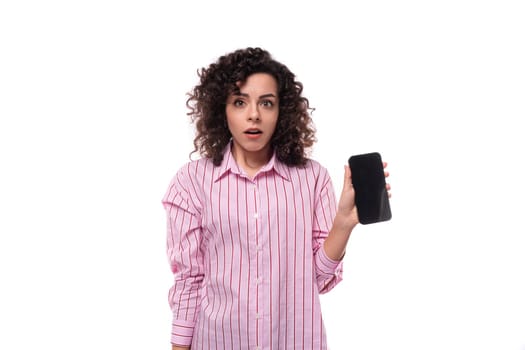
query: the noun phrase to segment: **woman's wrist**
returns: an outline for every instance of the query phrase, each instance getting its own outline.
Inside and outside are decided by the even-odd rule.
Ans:
[[[332,229],[333,231],[343,233],[351,233],[351,232],[355,227],[358,223],[358,219],[352,215],[342,215],[338,212],[335,217]]]
[[[182,346],[172,345],[172,350],[188,350],[191,348],[187,346]]]
[[[340,213],[337,213],[334,219],[333,226],[324,243],[324,247],[326,255],[331,259],[337,261],[341,260],[345,253],[347,243],[353,229],[357,224],[357,220],[347,215],[340,215]]]

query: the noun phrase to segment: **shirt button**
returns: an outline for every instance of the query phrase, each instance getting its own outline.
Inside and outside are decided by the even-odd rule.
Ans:
[[[259,217],[258,213],[254,213],[253,217],[254,219],[258,219],[258,215]]]
[[[263,316],[259,313],[258,313],[255,315],[256,319],[261,319],[262,317]]]
[[[256,284],[261,284],[262,282],[262,277],[257,277],[256,280]]]

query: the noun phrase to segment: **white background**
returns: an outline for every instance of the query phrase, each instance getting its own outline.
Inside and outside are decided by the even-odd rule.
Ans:
[[[187,160],[192,147],[192,128],[186,115],[185,94],[197,81],[196,70],[235,48],[262,46],[297,74],[313,107],[319,137],[312,156],[328,168],[338,193],[341,187],[344,163],[351,154],[378,150],[389,163],[393,221],[356,228],[348,247],[343,283],[322,298],[330,345],[333,350],[426,349],[525,349],[525,258],[523,124],[525,113],[525,12],[521,1],[377,1],[266,1],[2,1],[0,9],[0,349],[169,349],[170,317],[166,298],[171,279],[165,252],[165,217],[160,201],[174,172]]]

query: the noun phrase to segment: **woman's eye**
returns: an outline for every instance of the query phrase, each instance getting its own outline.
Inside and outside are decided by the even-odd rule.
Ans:
[[[274,103],[272,101],[268,100],[264,100],[263,102],[262,100],[262,105],[265,107],[273,107]]]
[[[235,100],[233,104],[234,104],[234,106],[240,107],[244,105],[244,101],[240,100]]]

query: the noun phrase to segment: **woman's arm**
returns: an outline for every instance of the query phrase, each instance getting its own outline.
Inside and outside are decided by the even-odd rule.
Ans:
[[[355,205],[355,195],[351,180],[351,173],[349,167],[345,166],[344,180],[343,187],[334,221],[331,229],[324,243],[325,254],[331,259],[336,261],[341,260],[344,255],[350,235],[353,229],[359,223],[357,212]]]
[[[355,204],[355,193],[352,183],[350,167],[346,164],[345,169],[344,181],[342,191],[333,225],[324,243],[325,254],[331,259],[337,261],[342,259],[345,253],[347,244],[352,231],[359,222],[358,214]],[[388,183],[385,188],[390,191],[390,186]],[[385,171],[385,177],[389,177],[389,173]],[[384,168],[386,168],[387,164],[383,163]]]
[[[192,199],[196,198],[196,194],[189,191],[191,181],[186,175],[188,170],[184,167],[173,180],[163,200],[163,204],[166,210],[167,218],[167,253],[174,280],[169,292],[169,302],[173,315],[171,343],[188,350],[192,341],[193,333],[199,309],[204,271],[203,256],[200,249],[201,243],[201,210]]]

